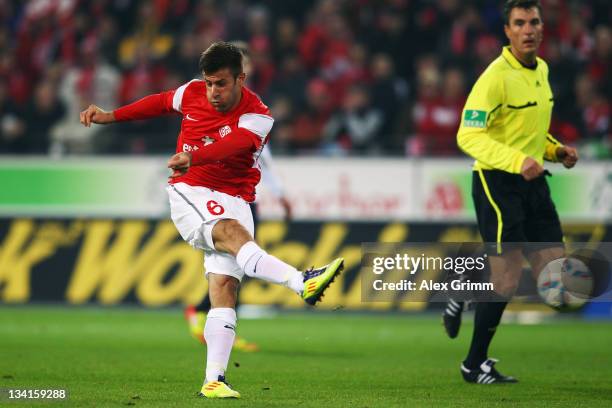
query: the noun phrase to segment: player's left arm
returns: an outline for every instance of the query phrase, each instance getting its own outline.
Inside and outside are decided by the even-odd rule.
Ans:
[[[274,122],[273,118],[267,114],[251,113],[247,113],[242,115],[239,119],[237,127],[228,135],[216,142],[191,152],[183,152],[176,154],[169,160],[168,165],[173,171],[171,178],[178,177],[185,174],[191,166],[203,165],[223,160],[231,156],[243,153],[252,152],[261,147],[270,131]]]
[[[553,162],[561,162],[567,169],[574,167],[578,160],[578,153],[576,148],[568,146],[562,144],[551,135],[547,134],[545,151],[544,158],[545,160]]]
[[[170,178],[174,178],[184,175],[191,166],[199,166],[223,160],[231,156],[255,150],[257,146],[255,138],[247,133],[248,131],[239,128],[220,140],[210,144],[192,152],[180,152],[171,157],[168,163],[168,168],[174,170]]]

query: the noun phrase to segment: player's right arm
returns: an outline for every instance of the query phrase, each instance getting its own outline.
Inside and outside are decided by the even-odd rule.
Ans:
[[[113,112],[109,112],[105,111],[97,106],[92,104],[85,110],[80,113],[80,123],[87,127],[90,127],[92,123],[99,124],[107,124],[115,122],[116,120]]]
[[[168,91],[146,96],[139,100],[130,104],[121,107],[112,111],[106,111],[95,105],[90,105],[87,109],[80,113],[80,121],[85,127],[90,127],[92,123],[99,124],[107,124],[122,121],[138,120],[147,119],[170,113],[176,112],[175,90]]]
[[[503,81],[501,77],[488,69],[477,81],[468,97],[462,114],[462,118],[457,137],[458,146],[466,153],[481,163],[489,167],[511,173],[522,174],[525,179],[530,180],[541,174],[544,170],[534,159],[529,157],[519,150],[515,149],[492,138],[490,132],[492,124],[501,111],[505,100]]]

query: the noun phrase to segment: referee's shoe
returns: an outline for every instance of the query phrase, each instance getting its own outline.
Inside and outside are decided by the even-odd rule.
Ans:
[[[465,302],[461,301],[457,301],[451,298],[449,298],[442,316],[443,324],[445,330],[449,338],[453,339],[457,337],[461,324],[462,313],[464,309]]]
[[[519,381],[515,378],[510,376],[504,376],[496,370],[494,366],[499,360],[489,358],[482,363],[478,369],[467,369],[464,364],[461,364],[461,372],[464,379],[467,383],[486,384],[516,383]]]

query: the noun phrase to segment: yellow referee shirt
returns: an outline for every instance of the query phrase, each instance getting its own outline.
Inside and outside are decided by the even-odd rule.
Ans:
[[[490,64],[475,84],[468,98],[462,114],[462,119],[457,137],[458,145],[464,152],[476,159],[474,169],[495,169],[513,173],[520,173],[523,161],[528,155],[542,165],[544,160],[557,161],[556,150],[561,144],[548,133],[554,101],[553,96],[548,80],[548,67],[544,60],[537,58],[537,66],[533,69],[524,67],[512,54],[509,47],[504,47],[501,55]]]

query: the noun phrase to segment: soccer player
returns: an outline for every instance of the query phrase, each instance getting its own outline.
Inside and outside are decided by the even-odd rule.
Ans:
[[[171,218],[184,240],[194,247],[205,251],[205,267],[212,307],[207,317],[204,334],[207,344],[206,377],[199,395],[210,398],[239,398],[240,394],[226,382],[225,375],[235,336],[236,318],[235,308],[238,286],[244,275],[286,286],[301,296],[306,303],[313,305],[320,300],[325,290],[343,268],[343,258],[338,258],[327,266],[302,272],[265,252],[253,240],[254,231],[252,215],[248,203],[255,199],[255,187],[260,177],[258,160],[273,123],[269,110],[255,94],[244,86],[245,76],[242,66],[242,54],[236,46],[225,42],[216,42],[201,55],[198,67],[204,78],[193,80],[174,90],[148,96],[136,102],[108,112],[92,104],[79,115],[84,126],[150,118],[165,114],[177,113],[183,116],[177,144],[177,153],[169,159],[168,166],[172,171],[167,188],[170,204]]]
[[[261,152],[258,162],[261,170],[261,181],[275,196],[283,208],[286,221],[291,220],[291,206],[285,194],[282,182],[276,172],[274,167],[273,160],[269,145],[266,145]],[[206,316],[211,307],[210,296],[205,296],[197,305],[190,305],[185,308],[185,317],[189,326],[189,331],[191,336],[203,344],[207,344],[204,338],[204,329],[206,320]],[[245,83],[248,87],[249,78],[253,70],[253,67],[249,52],[248,46],[245,42],[239,41],[230,42],[239,49],[242,54],[242,58],[243,72],[246,74]],[[236,335],[233,348],[240,351],[247,352],[254,352],[259,350],[258,345],[245,339],[246,338]],[[253,218],[254,230],[257,230],[258,220],[257,203],[254,201],[249,203]]]
[[[563,145],[548,133],[554,99],[548,80],[548,68],[546,62],[536,56],[542,38],[543,26],[541,6],[538,0],[507,0],[504,9],[504,31],[511,44],[503,48],[501,55],[493,61],[476,82],[465,105],[457,138],[459,147],[474,159],[472,192],[479,230],[484,243],[488,243],[491,280],[496,290],[489,302],[476,303],[474,330],[468,355],[461,365],[461,372],[466,382],[484,384],[517,382],[515,378],[501,374],[493,367],[497,360],[488,358],[488,349],[507,303],[517,288],[522,270],[523,254],[528,259],[535,278],[548,262],[564,256],[561,225],[545,177],[547,173],[543,167],[543,161],[561,162],[566,168],[572,168],[578,160],[577,149]],[[443,315],[445,328],[451,338],[457,336],[463,304],[451,299]],[[533,248],[509,243],[539,242],[550,243]]]

